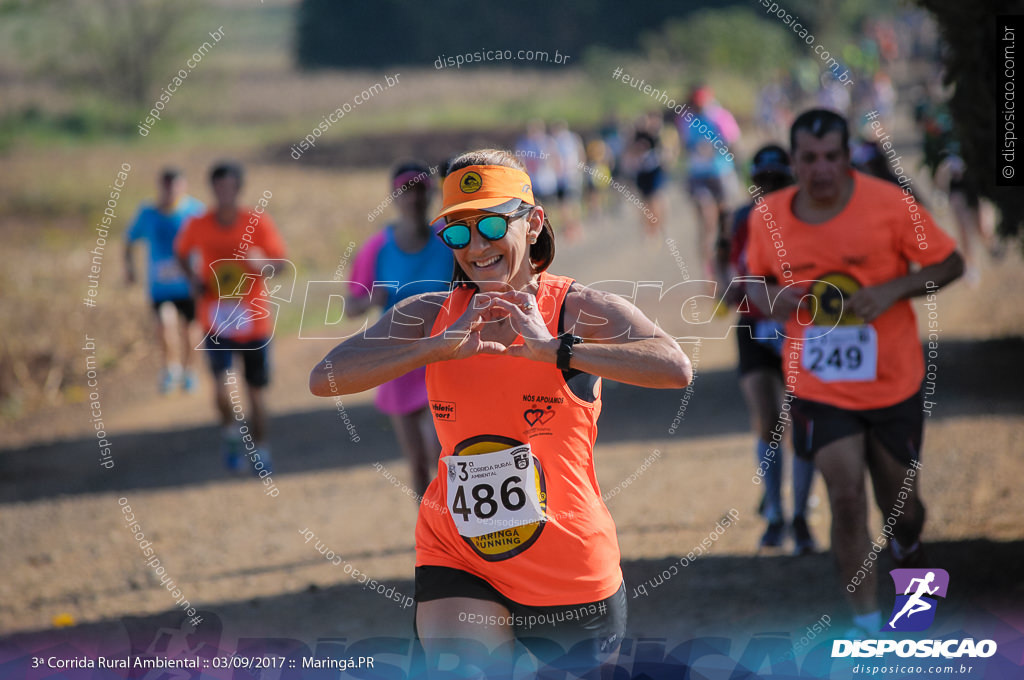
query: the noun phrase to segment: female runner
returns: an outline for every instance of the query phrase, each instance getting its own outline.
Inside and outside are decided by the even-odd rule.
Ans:
[[[484,148],[453,158],[443,185],[440,238],[454,251],[455,267],[451,292],[425,293],[399,302],[367,332],[335,346],[310,374],[310,390],[320,397],[364,391],[424,365],[431,410],[442,448],[437,474],[420,505],[416,531],[415,624],[430,663],[442,652],[455,650],[467,665],[512,664],[517,637],[540,658],[550,657],[553,642],[599,665],[614,653],[625,631],[626,599],[614,523],[601,497],[592,460],[601,403],[601,378],[647,387],[681,389],[692,377],[690,362],[677,343],[629,302],[547,272],[554,255],[554,235],[543,208],[534,202],[530,179],[520,161],[509,152]],[[325,361],[336,367],[333,384],[328,380]]]

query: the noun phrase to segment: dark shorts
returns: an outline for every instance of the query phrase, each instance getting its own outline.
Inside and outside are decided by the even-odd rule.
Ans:
[[[874,436],[890,454],[902,464],[908,466],[919,459],[923,435],[923,395],[920,389],[915,395],[894,405],[884,408],[864,410],[848,410],[822,403],[796,398],[792,402],[793,429],[792,434],[795,454],[805,459],[812,459],[815,453],[823,447],[844,437],[863,433],[867,436]]]
[[[957,176],[950,179],[949,191],[950,195],[956,192],[963,193],[968,206],[972,208],[977,208],[979,204],[980,198],[979,194],[970,183],[965,180],[962,176]]]
[[[157,314],[164,303],[168,303],[172,304],[181,316],[185,318],[190,323],[194,321],[196,316],[196,312],[195,301],[191,298],[184,298],[180,299],[174,299],[168,300],[152,301],[152,307]]]
[[[666,181],[666,175],[664,170],[660,166],[651,170],[639,172],[636,178],[636,185],[641,194],[646,198],[651,196],[663,187]]]
[[[531,639],[555,641],[565,652],[570,649],[596,659],[616,651],[625,634],[627,611],[627,600],[624,584],[609,598],[591,603],[559,606],[529,606],[518,603],[506,597],[486,581],[470,573],[454,568],[435,566],[420,566],[415,568],[415,599],[417,603],[451,597],[465,597],[495,602],[506,608],[512,616],[512,626],[515,635],[527,648],[531,648]],[[480,625],[501,625],[504,621],[480,621]]]
[[[577,198],[579,195],[579,189],[575,185],[571,185],[567,183],[559,182],[557,190],[557,197],[559,201],[563,201]]]
[[[711,175],[703,176],[689,177],[687,181],[688,191],[695,199],[704,196],[710,196],[717,204],[724,204],[726,199],[724,184],[721,177]]]
[[[780,354],[767,339],[756,339],[754,331],[759,320],[748,316],[739,316],[739,327],[735,328],[739,357],[739,372],[740,377],[758,370],[768,370],[782,375],[782,362]]]
[[[270,381],[269,339],[262,339],[246,342],[237,342],[222,338],[216,344],[209,335],[204,342],[204,350],[208,357],[211,370],[216,376],[232,368],[234,355],[239,353],[243,362],[245,380],[251,387],[266,387]]]

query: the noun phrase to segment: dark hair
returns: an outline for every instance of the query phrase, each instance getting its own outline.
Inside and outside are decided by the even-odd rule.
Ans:
[[[806,111],[799,115],[793,123],[790,132],[790,143],[791,151],[795,156],[796,150],[796,139],[798,131],[805,131],[820,139],[832,132],[840,132],[842,148],[848,152],[849,144],[849,132],[847,123],[844,117],[833,111],[819,108]]]
[[[244,171],[242,167],[239,163],[232,161],[220,161],[213,166],[210,173],[210,182],[212,183],[219,179],[229,176],[234,176],[240,187],[244,179]]]
[[[635,133],[634,140],[636,142],[645,142],[651,150],[658,148],[658,138],[646,131],[639,130]]]
[[[456,159],[459,158],[459,154],[455,154],[457,155],[449,156],[440,164],[440,173],[442,180],[451,172],[451,166]]]
[[[392,181],[401,175],[408,172],[415,172],[428,175],[432,172],[426,163],[416,160],[406,160],[398,163],[393,170],[391,175]]]
[[[160,177],[160,181],[165,184],[168,184],[180,178],[183,174],[180,168],[172,166],[166,166],[161,170]]]
[[[755,184],[761,187],[762,191],[767,194],[789,186],[795,183],[793,176],[778,172],[767,172],[759,174],[752,178]]]
[[[509,151],[497,149],[479,149],[458,155],[449,161],[446,171],[446,175],[463,168],[475,165],[494,165],[508,167],[526,171],[525,165]],[[554,258],[555,250],[554,231],[546,214],[543,225],[535,243],[530,245],[529,256],[535,272],[539,273],[548,269]],[[455,262],[452,283],[473,283],[457,263]],[[529,205],[524,203],[521,207]]]
[[[794,181],[792,174],[790,155],[778,144],[769,144],[761,147],[754,155],[751,164],[751,178],[766,194],[792,185]]]

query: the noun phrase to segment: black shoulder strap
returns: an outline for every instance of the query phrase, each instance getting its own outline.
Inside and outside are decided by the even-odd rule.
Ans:
[[[574,369],[562,371],[563,378],[572,393],[582,400],[592,403],[597,399],[596,388],[599,377]],[[574,280],[569,286],[560,308],[557,330],[559,335],[565,333],[565,315],[566,305],[565,301],[577,284]]]
[[[576,286],[576,282],[572,281],[569,285],[566,295],[563,299],[559,312],[557,330],[559,336],[565,332],[565,311],[566,307],[565,300],[568,296],[568,294],[572,292]]]

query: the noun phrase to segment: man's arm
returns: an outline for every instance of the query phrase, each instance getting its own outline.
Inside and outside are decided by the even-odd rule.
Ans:
[[[747,289],[747,294],[751,302],[764,314],[773,320],[781,324],[786,324],[802,305],[806,309],[808,304],[804,299],[807,295],[806,286],[796,286],[792,284],[780,285],[775,281],[774,277],[767,277],[765,286],[749,285]]]
[[[194,296],[198,297],[205,291],[205,286],[201,278],[193,270],[190,259],[187,255],[176,254],[176,259],[189,282],[189,284]]]
[[[921,266],[920,270],[875,286],[863,288],[851,297],[848,303],[854,313],[869,322],[881,315],[898,301],[915,297],[934,291],[961,276],[964,269],[964,262],[956,247],[956,243],[945,231],[938,227],[933,217],[923,207],[919,207],[920,220],[912,220],[908,212],[901,205],[898,212],[899,221],[894,228],[893,234],[900,253],[908,260]],[[902,203],[907,189],[896,194]],[[940,261],[936,259],[943,253],[949,254]]]
[[[133,258],[133,247],[134,245],[132,241],[126,241],[124,249],[125,277],[128,284],[134,284],[136,281],[136,277]]]
[[[955,251],[941,262],[923,267],[917,271],[875,286],[862,288],[849,299],[848,304],[851,311],[867,322],[871,322],[886,311],[898,301],[920,296],[938,289],[960,277],[964,270],[964,261],[959,252]]]
[[[131,285],[135,283],[137,279],[135,269],[133,256],[134,246],[141,236],[142,221],[145,213],[145,208],[140,208],[126,232],[124,253],[125,273],[127,283]]]
[[[204,290],[204,285],[200,276],[193,270],[191,258],[193,243],[193,225],[196,218],[192,218],[184,226],[175,239],[173,250],[178,264],[188,280],[193,296],[200,297]]]
[[[780,324],[786,324],[801,305],[805,295],[806,285],[795,286],[790,283],[783,285],[779,283],[779,278],[787,279],[784,269],[769,233],[774,229],[780,228],[775,219],[765,219],[773,212],[763,205],[763,198],[750,211],[747,218],[746,253],[748,274],[752,276],[764,276],[766,286],[748,286],[747,292],[751,302],[764,314]]]

